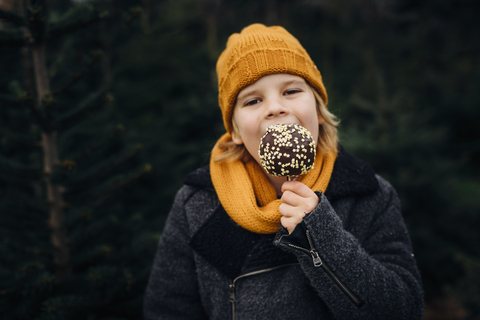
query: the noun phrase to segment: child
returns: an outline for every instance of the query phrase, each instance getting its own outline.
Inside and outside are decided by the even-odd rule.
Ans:
[[[188,175],[176,197],[160,242],[145,297],[144,314],[147,319],[421,319],[423,302],[420,276],[415,263],[407,230],[402,219],[397,196],[391,185],[373,172],[369,166],[348,154],[338,143],[335,118],[326,108],[327,96],[320,73],[307,53],[297,40],[283,28],[254,24],[231,36],[217,63],[219,86],[219,102],[227,133],[220,138],[213,150],[209,166],[199,169]],[[261,166],[258,151],[260,140],[269,125],[295,122],[308,129],[316,140],[317,152],[314,169],[294,182],[267,174]]]

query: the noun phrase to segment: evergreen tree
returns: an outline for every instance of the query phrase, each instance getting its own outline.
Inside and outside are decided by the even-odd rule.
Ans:
[[[348,151],[370,163],[377,172],[389,180],[401,195],[403,213],[413,241],[414,251],[422,273],[427,300],[426,319],[476,319],[480,313],[478,299],[480,253],[478,249],[480,158],[478,119],[480,115],[477,79],[480,75],[477,4],[470,0],[377,1],[369,0],[310,0],[306,1],[268,0],[217,1],[213,0],[139,1],[144,10],[138,22],[132,20],[139,10],[129,10],[136,0],[95,0],[73,7],[68,1],[48,0],[51,7],[46,28],[46,58],[51,98],[37,103],[32,53],[35,35],[31,11],[16,15],[9,11],[0,13],[0,25],[1,59],[9,62],[0,64],[0,200],[1,211],[0,227],[7,241],[1,244],[0,270],[1,276],[0,302],[15,307],[24,293],[33,308],[54,309],[41,304],[51,298],[65,296],[73,292],[82,296],[98,291],[86,285],[101,284],[95,266],[119,265],[128,267],[134,280],[129,293],[137,299],[121,298],[135,306],[132,312],[139,316],[141,298],[163,222],[185,174],[208,162],[209,151],[224,129],[218,108],[215,63],[230,34],[253,22],[284,26],[298,38],[321,70],[329,95],[329,107],[341,120],[341,142]],[[53,171],[52,180],[63,188],[63,202],[73,204],[64,210],[72,278],[84,280],[78,290],[69,291],[58,283],[47,286],[41,295],[34,289],[40,268],[56,280],[50,233],[44,226],[49,217],[41,138],[44,123],[61,124],[67,124],[57,133],[59,166]],[[104,181],[125,175],[142,163],[138,154],[127,158],[137,141],[142,141],[145,153],[153,164],[151,173],[134,180],[105,199],[84,203]],[[106,299],[106,308],[90,305],[81,309],[98,317],[123,313],[121,306]],[[108,157],[122,150],[127,160],[108,172],[99,163],[114,163]],[[82,106],[96,111],[82,114],[83,120],[75,125],[75,109],[81,114]],[[119,250],[123,245],[132,248],[134,243],[146,247],[137,251]],[[89,251],[103,253],[86,263]],[[123,131],[117,122],[135,130]],[[100,19],[96,14],[110,12]],[[127,280],[120,275],[117,284]],[[96,147],[89,149],[93,139]],[[96,165],[100,175],[93,173]]]
[[[117,124],[114,109],[114,100],[105,77],[94,76],[96,62],[106,55],[100,50],[78,53],[79,48],[87,48],[86,41],[92,42],[95,24],[102,21],[112,26],[127,23],[140,12],[136,8],[125,15],[116,17],[89,4],[81,4],[70,7],[63,15],[55,12],[47,14],[44,0],[31,0],[25,8],[24,15],[10,11],[0,11],[0,18],[5,20],[0,31],[0,44],[11,61],[2,64],[2,84],[8,83],[8,92],[3,85],[0,97],[0,211],[0,231],[3,237],[0,247],[0,318],[5,319],[112,319],[141,318],[141,302],[154,248],[160,236],[149,232],[142,205],[145,199],[142,193],[148,186],[144,174],[150,171],[150,165],[143,163],[142,147],[125,142],[123,125]],[[29,70],[33,77],[33,89],[28,86],[29,80],[21,81],[23,74],[28,76]],[[76,37],[81,28],[85,37]],[[22,65],[24,70],[15,70]]]
[[[478,317],[478,278],[474,276],[480,262],[478,244],[479,178],[478,118],[480,109],[475,107],[480,101],[476,84],[480,73],[477,35],[480,28],[475,15],[477,5],[472,1],[396,1],[386,2],[367,0],[356,1],[312,0],[293,3],[285,0],[239,1],[184,0],[173,2],[150,2],[149,31],[125,43],[120,78],[114,90],[122,97],[120,108],[139,129],[138,133],[148,144],[148,153],[152,154],[158,175],[172,183],[157,185],[165,198],[158,202],[161,215],[166,216],[170,207],[161,204],[170,201],[185,174],[208,161],[208,153],[214,141],[224,131],[218,111],[214,70],[216,59],[223,49],[229,35],[254,22],[284,26],[298,38],[321,70],[329,96],[329,107],[341,120],[341,142],[349,152],[371,164],[375,170],[393,184],[402,198],[402,210],[413,241],[414,251],[422,273],[427,301],[427,317],[436,309],[451,318]],[[141,92],[142,101],[136,99],[136,92]]]

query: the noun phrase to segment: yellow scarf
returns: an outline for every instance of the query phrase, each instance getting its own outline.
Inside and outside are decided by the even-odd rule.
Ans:
[[[217,142],[212,152],[210,163],[211,178],[221,204],[231,218],[243,228],[256,233],[267,234],[276,232],[280,227],[281,215],[279,211],[281,200],[277,199],[277,195],[275,190],[268,180],[263,170],[257,162],[253,160],[245,163],[239,160],[233,161],[222,161],[218,162],[212,161],[223,151],[218,148],[219,143],[227,141],[231,136],[227,132]],[[299,180],[313,190],[325,192],[329,183],[336,157],[333,153],[328,153],[324,156],[318,152],[313,167],[306,175],[300,176]]]

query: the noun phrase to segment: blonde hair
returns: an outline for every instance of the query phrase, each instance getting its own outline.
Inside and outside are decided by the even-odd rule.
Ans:
[[[327,108],[319,93],[307,82],[313,93],[316,101],[317,114],[321,116],[326,121],[321,125],[319,125],[319,133],[317,145],[317,152],[325,154],[329,151],[333,152],[336,156],[338,153],[338,132],[337,127],[340,122]],[[227,141],[219,144],[218,146],[223,152],[213,160],[216,162],[223,161],[231,161],[240,160],[244,162],[251,161],[252,157],[243,144],[237,145],[231,138]],[[233,130],[236,135],[239,135],[239,131],[233,116],[232,119],[232,124]]]

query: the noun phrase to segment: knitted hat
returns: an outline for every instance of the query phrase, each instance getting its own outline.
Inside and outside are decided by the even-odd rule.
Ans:
[[[252,24],[242,30],[240,34],[236,33],[229,37],[226,48],[219,57],[216,68],[217,72],[219,89],[219,103],[222,111],[225,128],[230,134],[233,130],[232,121],[233,108],[237,94],[244,88],[266,75],[281,73],[293,74],[303,78],[316,89],[326,104],[327,100],[327,93],[322,81],[321,74],[308,54],[296,38],[283,28],[279,26],[266,27],[262,24]]]

